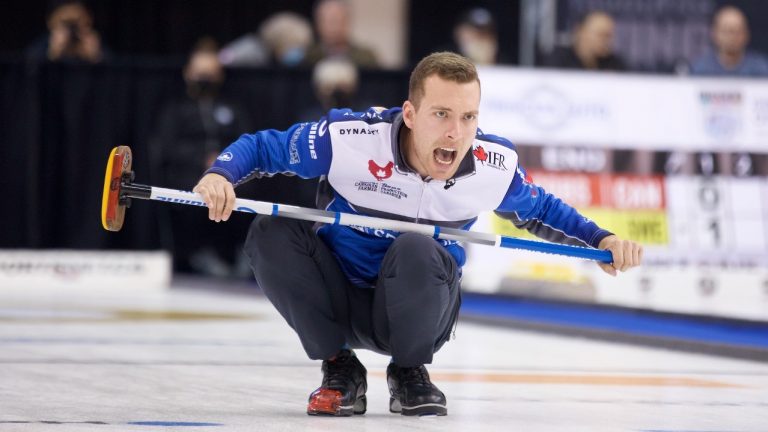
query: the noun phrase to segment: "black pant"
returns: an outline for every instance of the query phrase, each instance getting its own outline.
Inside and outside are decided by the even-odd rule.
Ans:
[[[457,266],[452,256],[434,239],[420,234],[404,233],[394,241],[384,256],[375,289],[354,287],[342,272],[334,255],[312,229],[312,223],[268,216],[257,216],[250,229],[245,248],[258,282],[267,297],[297,333],[308,356],[313,359],[327,359],[335,355],[345,343],[354,348],[363,348],[390,355],[398,366],[407,367],[431,363],[433,354],[448,340],[460,306],[460,286]]]

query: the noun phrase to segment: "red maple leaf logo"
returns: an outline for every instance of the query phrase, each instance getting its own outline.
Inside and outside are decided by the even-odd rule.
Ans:
[[[479,146],[474,149],[473,150],[472,152],[476,158],[482,162],[484,162],[487,160],[488,154],[487,154],[482,146]]]
[[[382,167],[376,164],[373,160],[369,160],[369,170],[374,177],[379,181],[383,181],[385,179],[389,178],[392,174],[392,169],[394,164],[391,160],[386,166]]]

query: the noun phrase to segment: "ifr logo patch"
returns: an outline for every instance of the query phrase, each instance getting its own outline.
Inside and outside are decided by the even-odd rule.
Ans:
[[[472,152],[476,159],[486,166],[503,171],[507,171],[507,168],[504,163],[505,161],[505,156],[501,153],[490,151],[486,151],[482,146],[478,146],[472,150]]]

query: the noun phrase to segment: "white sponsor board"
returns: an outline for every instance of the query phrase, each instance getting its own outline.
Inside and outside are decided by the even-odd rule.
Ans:
[[[720,151],[749,151],[768,154],[765,137],[768,132],[768,79],[688,78],[609,73],[570,72],[502,67],[485,67],[479,69],[482,86],[480,125],[484,132],[504,136],[516,143],[535,143],[551,145],[573,145],[602,148],[636,148],[645,150]]]
[[[149,289],[166,288],[170,285],[171,275],[171,262],[169,254],[165,252],[130,252],[55,250],[0,250],[0,289],[25,288],[95,288],[105,290],[132,289]]]

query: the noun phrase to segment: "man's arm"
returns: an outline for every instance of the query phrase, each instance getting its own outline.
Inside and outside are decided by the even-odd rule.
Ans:
[[[559,230],[555,229],[538,219],[532,219],[524,220],[520,218],[516,212],[506,212],[496,211],[497,215],[511,222],[516,228],[527,231],[537,237],[550,242],[585,247],[591,247],[592,245],[577,237],[572,237]],[[607,231],[605,236],[611,235]]]
[[[329,137],[326,131],[327,123],[324,119],[317,123],[299,123],[292,126],[287,131],[265,130],[250,134],[244,134],[222,151],[211,168],[204,173],[218,173],[236,186],[258,177],[279,174],[291,174],[306,178],[313,178],[327,173],[330,166],[331,153]]]
[[[625,271],[640,264],[642,257],[642,247],[636,243],[621,239],[580,214],[575,209],[526,178],[524,171],[519,167],[503,201],[496,212],[500,217],[510,220],[519,228],[525,229],[537,236],[546,240],[559,243],[587,246],[612,252],[614,259],[612,264],[598,263],[606,273],[616,276],[616,270]]]
[[[251,134],[242,135],[239,139],[223,150],[212,167],[208,169],[193,190],[201,195],[209,208],[209,219],[219,222],[228,220],[234,207],[235,196],[234,187],[251,179],[265,175],[270,176],[276,174],[293,174],[305,178],[311,178],[326,174],[330,168],[331,152],[330,141],[327,132],[327,121],[324,119],[317,123],[299,123],[284,131],[266,130]]]

